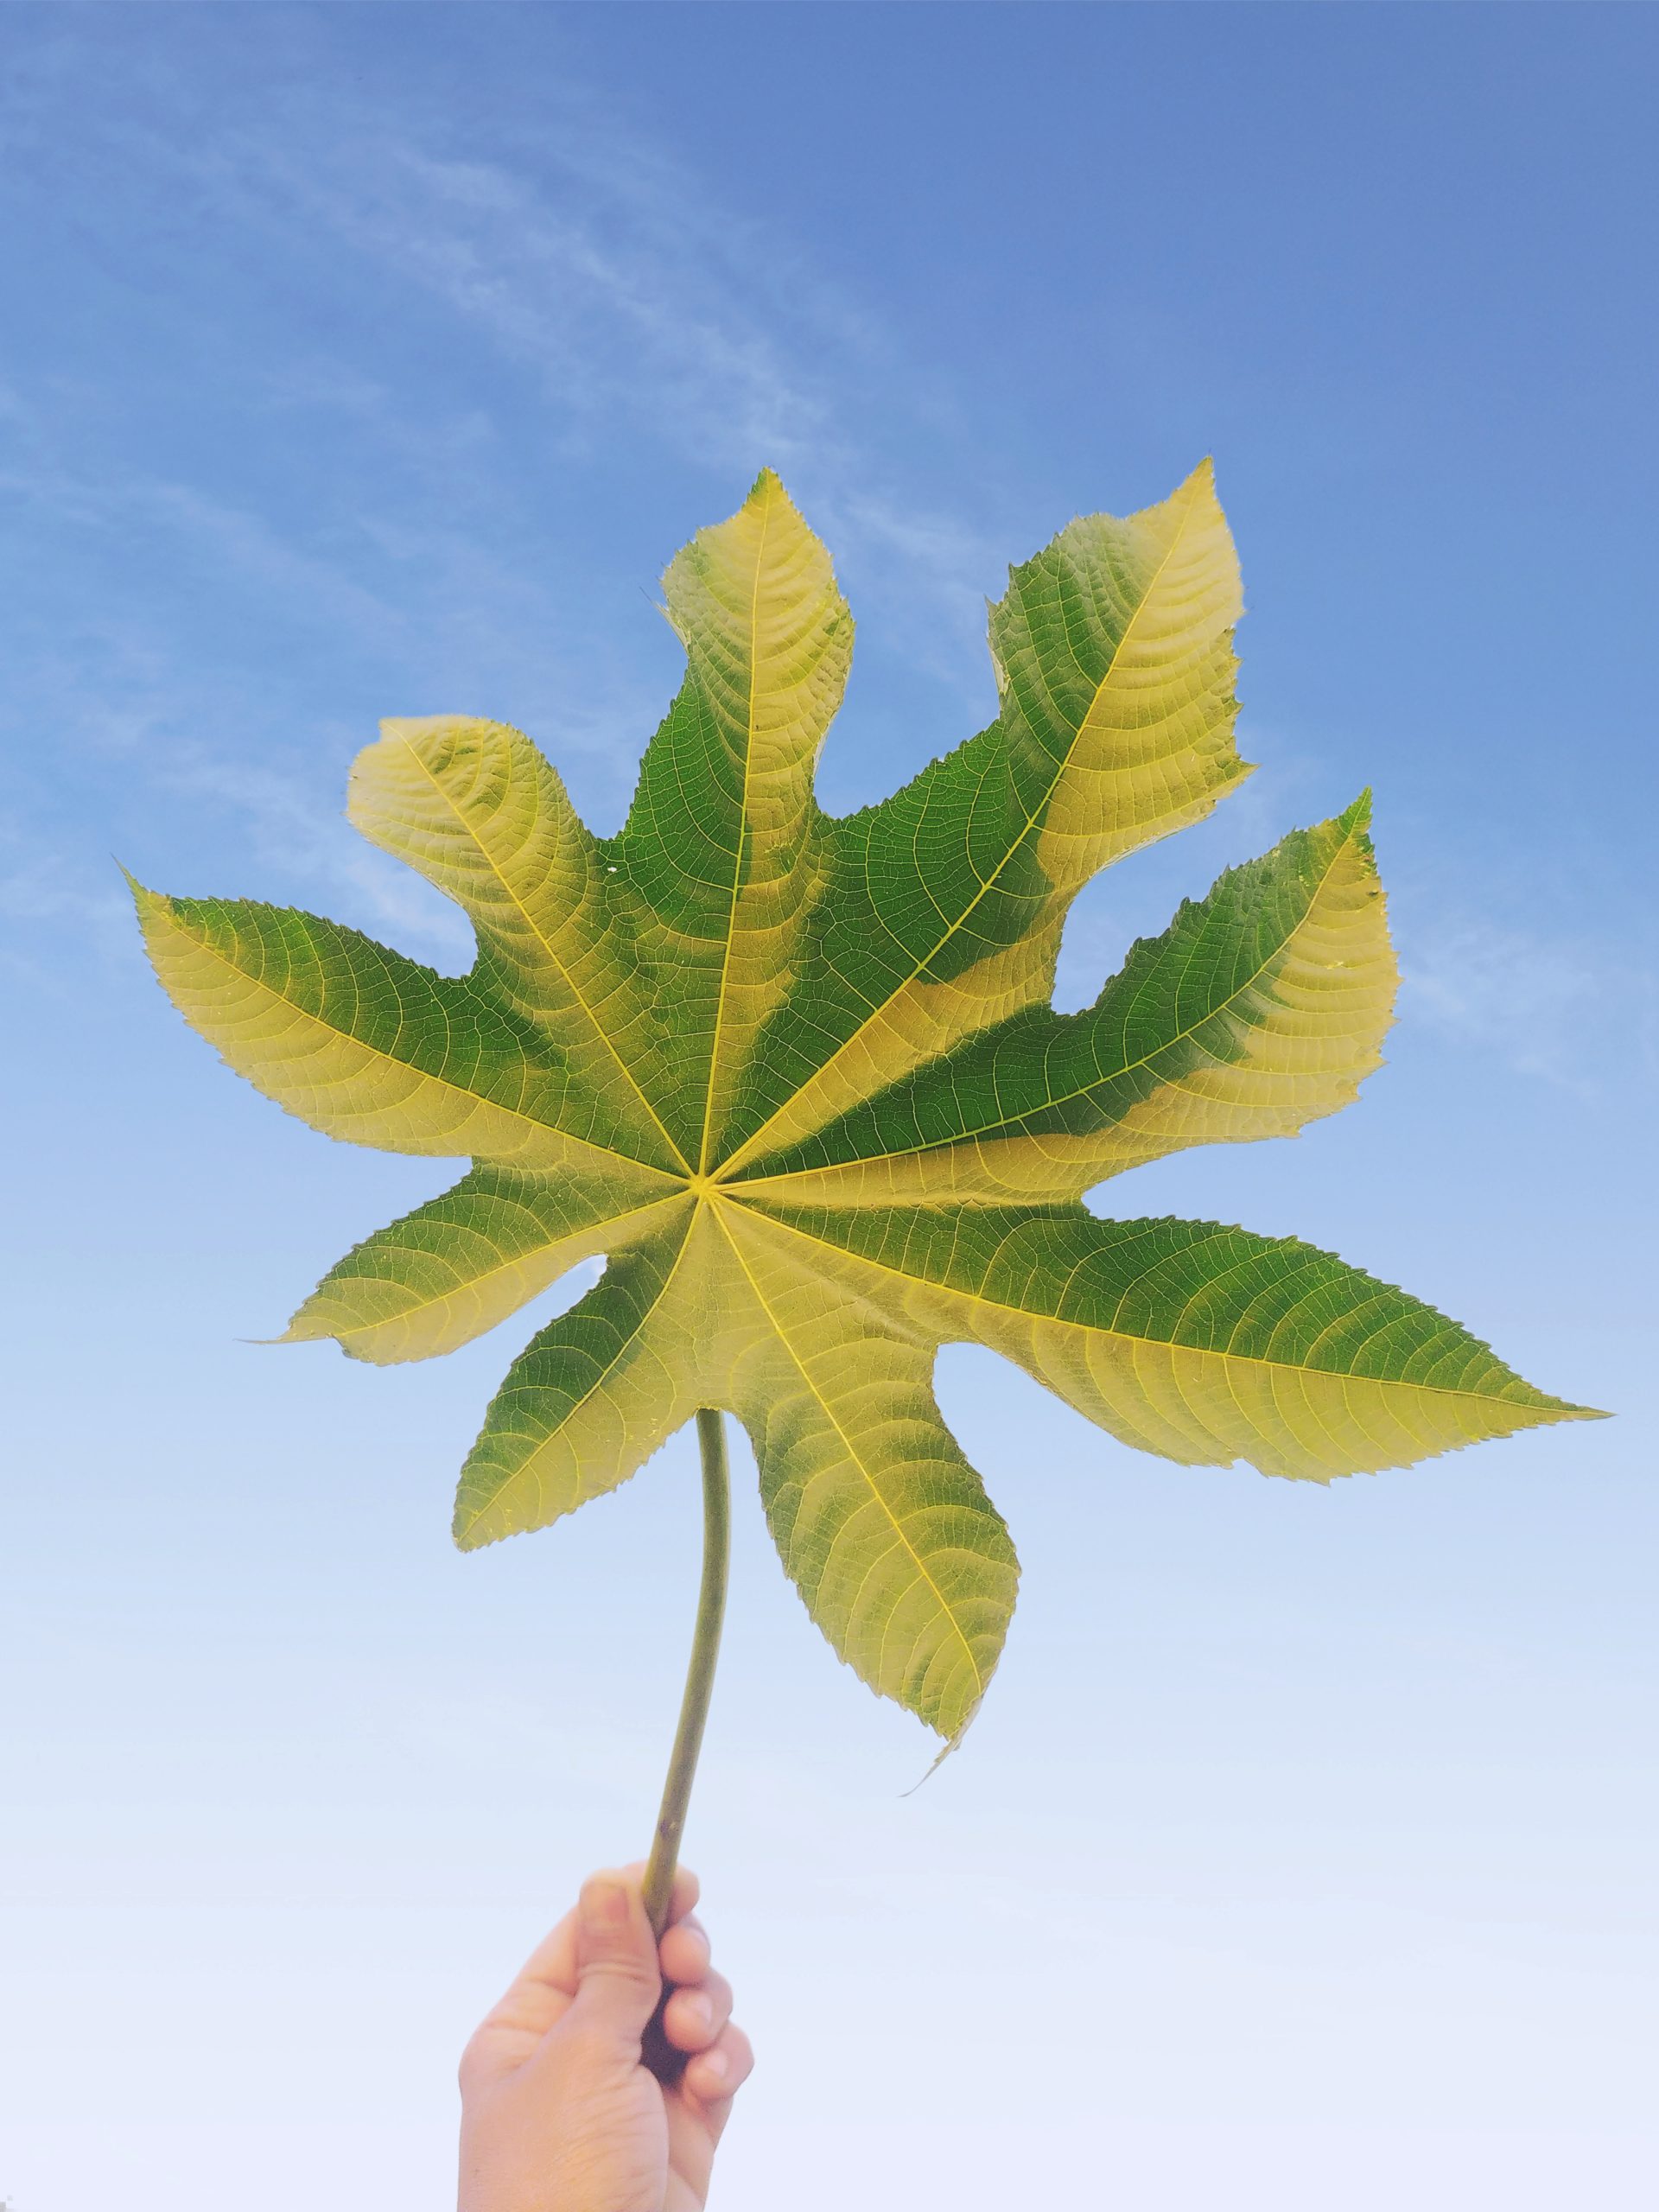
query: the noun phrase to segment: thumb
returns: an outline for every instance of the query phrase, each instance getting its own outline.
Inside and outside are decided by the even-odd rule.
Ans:
[[[662,1994],[662,1978],[657,1947],[637,1884],[619,1873],[594,1875],[583,1886],[578,1904],[576,1937],[577,1993],[567,2018],[571,2026],[609,2033],[635,2050]]]

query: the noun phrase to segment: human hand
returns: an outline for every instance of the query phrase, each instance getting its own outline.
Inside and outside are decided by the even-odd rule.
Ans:
[[[682,1868],[677,1875],[667,1931],[654,1943],[640,1895],[642,1866],[591,1877],[576,1907],[547,1938],[473,2037],[461,2063],[462,2107],[459,2212],[702,2212],[715,2145],[753,2059],[747,2037],[730,2023],[731,1987],[710,1966],[708,1939],[690,1912],[699,1893],[696,1877]],[[674,1985],[661,2023],[667,2043],[689,2059],[678,2081],[665,2086],[641,2062],[642,2038],[666,1984]]]

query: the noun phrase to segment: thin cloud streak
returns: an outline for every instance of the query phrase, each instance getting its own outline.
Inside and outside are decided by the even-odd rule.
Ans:
[[[186,93],[151,71],[148,106],[123,115],[119,153],[142,174],[213,207],[217,220],[246,229],[251,246],[315,264],[320,232],[359,258],[375,280],[423,296],[486,340],[497,359],[531,368],[561,418],[565,445],[587,452],[619,423],[694,465],[747,479],[764,461],[779,468],[835,533],[843,563],[869,569],[892,612],[927,634],[941,672],[959,683],[961,643],[982,647],[982,594],[1002,574],[998,552],[959,516],[916,512],[893,493],[888,473],[845,415],[861,391],[921,429],[935,403],[860,306],[822,281],[782,236],[721,206],[686,171],[569,79],[554,88],[533,148],[505,141],[494,159],[455,151],[453,117],[417,98],[312,86],[266,105],[258,121],[211,122],[194,103],[188,130],[180,127]],[[401,444],[394,392],[355,371],[318,359],[286,373],[280,364],[260,371],[277,404],[332,404]],[[203,533],[223,526],[207,504]]]
[[[184,90],[152,68],[138,97],[102,126],[146,191],[206,203],[257,255],[287,252],[314,262],[320,232],[365,264],[372,282],[423,297],[484,342],[493,359],[534,372],[571,451],[591,450],[624,425],[691,464],[745,480],[760,458],[784,469],[888,628],[914,641],[916,664],[982,709],[989,702],[982,592],[998,570],[988,544],[956,518],[908,512],[871,454],[838,423],[829,393],[879,377],[888,405],[904,382],[864,316],[812,276],[779,240],[714,205],[690,175],[576,92],[556,106],[532,161],[457,156],[448,118],[385,96],[309,90],[261,118],[179,128]],[[146,576],[201,570],[241,624],[372,657],[406,671],[391,711],[499,711],[498,698],[450,696],[444,669],[490,668],[531,727],[556,734],[560,752],[610,763],[618,788],[665,703],[658,686],[569,643],[567,611],[494,527],[489,486],[510,466],[487,404],[416,425],[395,385],[317,354],[257,365],[247,397],[273,411],[319,410],[357,424],[399,462],[376,509],[285,519],[213,486],[137,467],[82,464],[75,418],[50,391],[4,393],[11,452],[0,489],[29,518],[112,558],[130,601],[76,611],[76,651],[36,650],[19,675],[35,719],[52,730],[60,761],[119,759],[153,791],[208,796],[244,822],[254,849],[290,873],[348,884],[378,917],[457,952],[448,915],[404,893],[341,825],[334,797],[313,805],[298,761],[321,733],[270,730],[257,690],[177,589],[158,607],[144,599]],[[12,917],[45,917],[31,878],[16,878]],[[109,906],[89,887],[58,915],[104,918]],[[50,132],[49,100],[31,120]]]
[[[1628,1077],[1632,1065],[1650,1071],[1659,1061],[1659,991],[1652,973],[1611,957],[1591,941],[1552,938],[1465,912],[1449,909],[1426,926],[1418,925],[1402,948],[1402,1016],[1423,1020],[1455,1044],[1496,1055],[1512,1069],[1588,1099]]]
[[[984,637],[984,593],[1000,587],[1005,553],[967,518],[910,505],[878,452],[844,417],[878,382],[885,414],[924,419],[926,396],[867,317],[772,232],[722,208],[689,173],[569,82],[555,97],[534,149],[501,141],[490,158],[457,150],[452,119],[409,96],[311,87],[240,116],[179,129],[181,90],[154,70],[118,124],[123,156],[167,192],[200,194],[257,249],[314,260],[321,237],[394,294],[424,302],[511,370],[531,372],[573,457],[619,435],[652,441],[684,464],[744,479],[761,457],[783,469],[831,544],[854,599],[874,607],[913,665],[963,702],[963,734],[995,710]],[[495,517],[512,467],[486,394],[461,409],[317,353],[258,365],[254,403],[347,418],[398,461],[373,513],[346,505],[306,531],[175,475],[80,468],[59,461],[40,400],[6,388],[0,408],[21,452],[0,488],[55,524],[151,551],[162,542],[215,569],[272,628],[306,631],[399,671],[390,711],[499,711],[447,672],[488,668],[531,727],[607,776],[616,801],[664,701],[656,683],[594,652]],[[464,931],[443,906],[357,841],[304,760],[321,733],[268,732],[235,672],[204,664],[194,634],[97,616],[91,667],[39,651],[24,675],[62,741],[128,760],[153,788],[212,799],[245,823],[254,849],[290,874],[346,886],[372,914],[452,960],[464,957]],[[1474,918],[1449,915],[1408,943],[1405,1009],[1529,1075],[1573,1086],[1592,1081],[1632,1003],[1643,1005],[1651,1058],[1652,979],[1611,969],[1592,946],[1564,944]],[[1085,899],[1066,941],[1066,991],[1091,993],[1137,928],[1153,926],[1151,878],[1141,893]],[[1298,764],[1277,758],[1270,795],[1254,785],[1230,814],[1230,859],[1281,834]],[[15,870],[7,899],[14,916],[44,912],[35,874]],[[91,881],[60,912],[107,913]]]

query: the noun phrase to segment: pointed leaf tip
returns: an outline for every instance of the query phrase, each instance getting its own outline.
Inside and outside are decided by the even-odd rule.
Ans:
[[[141,929],[145,929],[152,918],[170,912],[175,904],[172,896],[149,887],[123,868],[122,872],[126,880]]]

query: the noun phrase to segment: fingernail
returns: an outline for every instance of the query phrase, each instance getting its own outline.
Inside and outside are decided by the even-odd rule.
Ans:
[[[713,2021],[713,2005],[708,1995],[702,1993],[692,1992],[686,1994],[686,2007],[699,2024],[705,2027],[711,2025]]]
[[[615,1932],[626,1925],[628,1916],[628,1897],[624,1886],[613,1881],[594,1880],[583,1888],[581,1903],[582,1917],[589,1934],[602,1935]]]
[[[698,2065],[708,2074],[717,2079],[724,2079],[730,2072],[730,2062],[726,2053],[716,2049],[701,2055],[697,2062]]]

